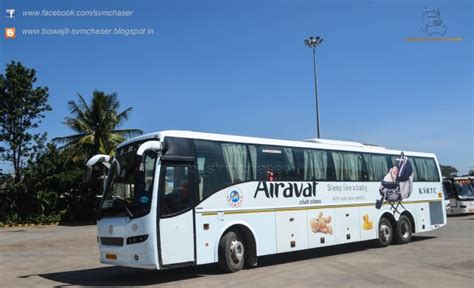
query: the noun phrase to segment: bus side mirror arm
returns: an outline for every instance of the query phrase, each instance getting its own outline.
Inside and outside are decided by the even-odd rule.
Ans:
[[[140,146],[137,151],[137,156],[142,156],[147,150],[160,151],[162,150],[162,143],[159,141],[148,141],[140,145]]]
[[[86,164],[87,167],[91,167],[98,163],[103,163],[105,164],[109,162],[111,157],[108,155],[102,154],[98,154],[94,156],[87,161]],[[105,165],[108,169],[108,165]]]
[[[101,164],[108,170],[110,167],[110,166],[109,162],[111,158],[109,155],[101,154],[97,154],[91,158],[86,162],[87,172],[86,178],[86,182],[89,182],[92,174],[92,172],[94,165]]]

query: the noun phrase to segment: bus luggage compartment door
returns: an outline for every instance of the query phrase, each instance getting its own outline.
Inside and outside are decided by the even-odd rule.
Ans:
[[[306,211],[283,211],[281,212],[276,212],[275,218],[276,220],[277,248],[277,253],[304,249],[308,249],[307,230],[307,223]]]
[[[335,227],[337,243],[339,244],[344,243],[358,241],[360,240],[360,228],[361,222],[359,215],[359,207],[346,207],[342,208],[335,208]]]

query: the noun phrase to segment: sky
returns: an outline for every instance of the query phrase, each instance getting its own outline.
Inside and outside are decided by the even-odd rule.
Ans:
[[[130,119],[122,128],[137,128],[147,132],[175,129],[294,140],[314,138],[316,134],[315,103],[312,52],[303,42],[310,36],[321,36],[324,40],[317,49],[317,77],[320,111],[321,138],[357,141],[376,144],[395,149],[436,153],[441,164],[454,166],[463,174],[474,168],[473,59],[473,2],[468,0],[438,1],[150,1],[141,0],[115,1],[65,0],[61,1],[5,0],[0,3],[0,27],[16,28],[16,39],[0,38],[0,74],[4,71],[5,65],[13,60],[37,71],[37,85],[49,87],[49,103],[54,110],[48,112],[39,130],[47,131],[49,139],[74,133],[62,123],[69,114],[67,101],[77,100],[77,93],[89,100],[95,89],[118,94],[122,109],[133,107]],[[429,41],[409,42],[406,38],[431,37],[421,30],[424,7],[439,9],[447,31],[444,36],[459,41]],[[142,29],[155,32],[150,35],[25,35],[32,29],[62,29],[80,29]],[[27,17],[23,11],[53,11],[76,10],[128,10],[134,12],[128,17]],[[10,8],[15,8],[15,19],[7,18],[4,11]]]

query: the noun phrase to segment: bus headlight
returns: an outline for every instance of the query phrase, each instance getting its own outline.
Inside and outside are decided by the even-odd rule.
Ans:
[[[146,241],[148,237],[148,235],[140,235],[138,236],[128,237],[126,243],[127,241],[127,245],[140,243]]]

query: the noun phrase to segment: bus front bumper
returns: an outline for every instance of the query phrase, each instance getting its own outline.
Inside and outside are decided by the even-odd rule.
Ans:
[[[465,214],[474,213],[474,208],[468,208],[454,207],[450,207],[448,208],[447,209],[447,215],[458,215]]]
[[[100,262],[106,264],[129,267],[152,269],[158,269],[158,268],[154,251],[156,250],[153,244],[155,239],[155,234],[149,234],[147,240],[141,243],[129,244],[125,243],[121,246],[105,245],[99,242]]]

